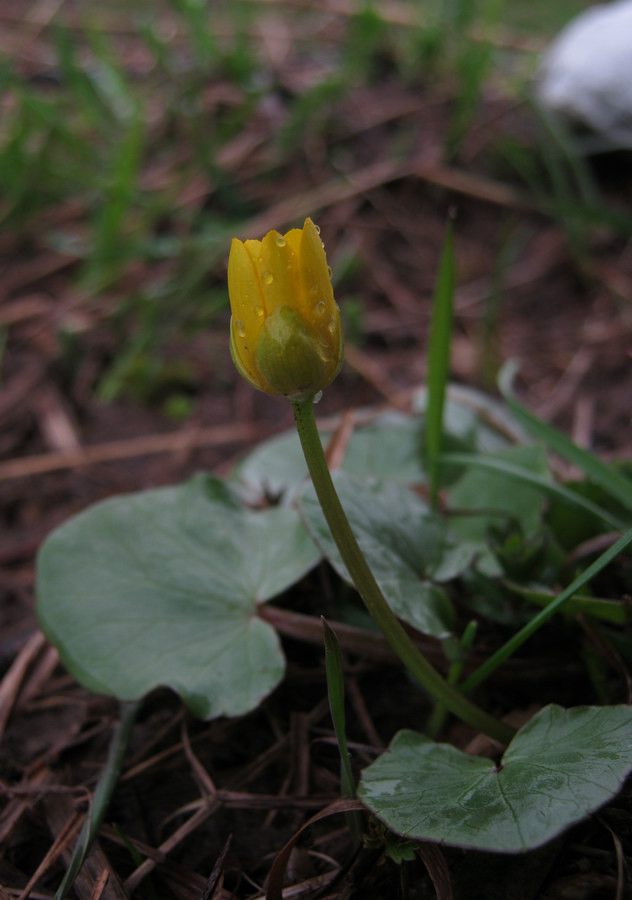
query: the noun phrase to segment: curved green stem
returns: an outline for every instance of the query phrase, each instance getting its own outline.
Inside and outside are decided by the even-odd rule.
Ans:
[[[309,472],[325,518],[352,580],[373,620],[409,672],[437,702],[442,704],[452,713],[466,723],[505,744],[511,740],[514,731],[475,705],[445,681],[418,649],[389,606],[369,567],[352,531],[335,489],[327,464],[314,416],[313,399],[293,401],[295,422]]]

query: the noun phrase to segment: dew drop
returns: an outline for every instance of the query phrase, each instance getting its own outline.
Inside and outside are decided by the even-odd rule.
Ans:
[[[336,330],[336,325],[335,320],[332,316],[329,321],[327,327],[329,331],[332,335],[334,334]]]
[[[319,226],[317,225],[315,225],[316,232],[319,234],[320,234],[321,230]]]
[[[278,247],[281,248],[286,246],[286,242],[285,238],[280,235],[276,237],[275,242]]]
[[[246,331],[244,323],[242,320],[237,320],[235,324],[236,324],[236,330],[238,335],[243,338],[246,334]]]
[[[329,278],[331,279],[333,275],[333,272],[330,266],[327,266],[327,270]]]
[[[269,285],[273,283],[274,279],[273,274],[267,271],[263,273],[262,278],[264,284]]]
[[[314,395],[313,400],[313,404],[317,404],[321,399],[323,395],[323,391],[319,391]]]
[[[264,310],[263,306],[259,305],[255,305],[255,312],[258,317],[261,318],[264,316]]]
[[[324,301],[322,300],[321,300],[316,303],[314,307],[315,311],[318,315],[323,315],[325,311],[326,306]]]

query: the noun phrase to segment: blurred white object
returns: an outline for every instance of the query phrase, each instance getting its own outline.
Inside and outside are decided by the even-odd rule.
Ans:
[[[585,11],[564,28],[545,53],[538,77],[537,96],[544,107],[587,126],[603,138],[606,146],[632,148],[632,0],[619,0],[619,2],[594,7]]]

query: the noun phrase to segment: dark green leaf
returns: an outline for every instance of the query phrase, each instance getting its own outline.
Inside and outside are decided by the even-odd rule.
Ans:
[[[405,837],[492,852],[523,852],[544,844],[616,796],[632,766],[632,709],[627,706],[578,708],[566,710],[554,705],[541,710],[512,740],[498,767],[491,760],[466,754],[448,744],[437,744],[411,731],[402,731],[396,736],[387,752],[364,771],[358,796],[392,831]]]

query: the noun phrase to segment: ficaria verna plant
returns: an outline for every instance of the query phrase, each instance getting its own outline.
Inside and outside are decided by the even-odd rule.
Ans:
[[[183,485],[105,500],[56,529],[45,542],[38,557],[38,611],[42,627],[71,673],[90,689],[134,702],[156,687],[169,685],[200,718],[243,714],[255,708],[283,679],[284,660],[273,617],[259,610],[326,558],[343,581],[354,584],[370,616],[413,680],[435,704],[424,735],[406,729],[396,735],[387,751],[363,772],[357,795],[363,806],[405,841],[435,841],[484,851],[520,852],[542,845],[613,797],[632,768],[632,712],[627,705],[576,708],[544,707],[517,732],[468,697],[560,609],[577,611],[617,628],[631,620],[625,603],[588,596],[592,579],[632,543],[632,483],[523,410],[502,382],[513,420],[571,460],[602,493],[585,495],[553,480],[541,447],[513,446],[486,425],[468,425],[469,451],[440,456],[462,475],[447,491],[449,500],[466,512],[460,527],[441,514],[436,503],[443,406],[451,318],[452,258],[448,240],[437,280],[432,333],[426,427],[435,458],[426,470],[419,449],[419,416],[399,419],[371,434],[354,436],[347,452],[356,459],[355,470],[331,477],[314,417],[314,400],[336,378],[344,359],[341,321],[319,228],[308,218],[301,229],[269,233],[261,240],[232,240],[228,268],[231,355],[240,374],[255,388],[291,402],[300,445],[313,487],[306,485],[294,435],[254,451],[231,480],[199,475]],[[464,661],[477,633],[473,620],[459,639],[447,583],[470,578],[495,590],[497,583],[544,608],[520,622],[517,632],[461,681]],[[570,509],[596,533],[608,533],[610,546],[569,584],[567,576],[560,594],[537,587],[517,588],[510,574],[543,552],[546,499],[557,511]],[[93,810],[58,898],[65,894],[103,814],[134,718],[127,705]],[[329,698],[341,755],[344,794],[356,794],[344,731],[341,665],[334,631],[325,625]],[[433,740],[450,712],[506,749],[498,764]],[[429,662],[411,635],[411,628],[443,642],[449,666],[446,678]],[[266,506],[264,490],[249,504],[252,479],[286,489],[292,502]],[[511,530],[501,543],[498,520],[528,536],[518,546]],[[432,508],[410,489],[429,479]],[[357,461],[381,458],[381,480]],[[278,897],[278,882],[271,878],[268,897]],[[495,517],[480,519],[486,507],[498,510]],[[353,835],[358,835],[358,819],[349,819]]]
[[[295,229],[283,236],[271,230],[262,241],[233,241],[229,260],[228,281],[231,310],[231,351],[238,370],[256,387],[268,393],[283,394],[292,402],[297,430],[309,472],[325,518],[354,584],[373,619],[409,671],[438,702],[470,724],[506,743],[511,737],[511,730],[479,709],[443,679],[423,656],[391,610],[353,534],[331,478],[314,418],[314,397],[331,382],[341,367],[343,350],[339,311],[333,296],[331,273],[317,227],[307,218],[302,230]]]

